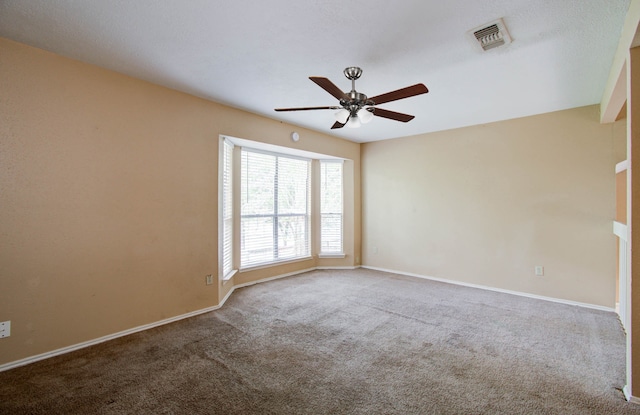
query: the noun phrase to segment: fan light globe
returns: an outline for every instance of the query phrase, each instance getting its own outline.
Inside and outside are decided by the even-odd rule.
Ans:
[[[361,126],[361,122],[357,114],[353,114],[349,119],[346,125],[347,127],[352,128],[358,128]]]
[[[368,111],[366,108],[362,108],[362,109],[358,111],[358,117],[360,120],[362,124],[366,124],[372,120],[374,116],[372,112]]]
[[[342,109],[335,113],[335,117],[338,122],[342,124],[345,124],[350,114],[350,112],[346,109]]]

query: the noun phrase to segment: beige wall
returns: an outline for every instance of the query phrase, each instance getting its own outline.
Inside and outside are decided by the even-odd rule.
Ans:
[[[12,337],[0,339],[0,364],[24,358],[216,305],[233,286],[317,266],[354,266],[362,260],[367,265],[613,307],[615,268],[615,242],[610,229],[614,213],[614,165],[623,153],[614,138],[622,136],[620,124],[599,125],[596,106],[420,136],[360,145],[264,118],[58,56],[0,38],[0,282],[0,321],[12,320]],[[350,159],[345,165],[345,258],[310,260],[237,274],[229,283],[205,286],[204,275],[217,273],[217,194],[218,136],[222,134]],[[534,277],[533,265],[545,265],[546,276]],[[295,128],[302,140],[293,144],[289,135]]]
[[[525,118],[418,136],[365,144],[362,148],[363,258],[364,265],[610,307],[615,305],[615,240],[611,230],[615,211],[615,198],[613,125],[599,125],[598,105]],[[539,278],[534,275],[535,265],[545,266],[545,275]]]
[[[0,214],[0,321],[12,320],[12,337],[0,339],[0,364],[46,352],[216,305],[235,282],[205,286],[205,275],[217,273],[217,194],[218,136],[223,134],[350,159],[346,220],[347,258],[325,262],[317,259],[238,275],[240,283],[320,265],[353,266],[360,250],[360,145],[296,127],[302,139],[294,145],[290,139],[292,126],[223,106],[0,38]]]

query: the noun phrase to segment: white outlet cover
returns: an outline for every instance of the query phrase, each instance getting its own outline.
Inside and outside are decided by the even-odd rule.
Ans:
[[[6,321],[4,322],[0,322],[0,338],[9,337],[10,335],[10,329],[11,323],[10,321]]]

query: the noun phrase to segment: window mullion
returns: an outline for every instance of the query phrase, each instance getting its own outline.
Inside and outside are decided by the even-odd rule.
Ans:
[[[273,225],[273,254],[274,260],[279,259],[279,253],[278,246],[279,242],[278,237],[278,226],[279,222],[278,209],[278,201],[279,197],[278,188],[279,166],[279,158],[275,156],[275,162],[274,185],[273,183],[274,188]]]
[[[343,216],[344,212],[343,201],[343,164],[340,162],[326,161],[320,161],[320,185],[321,189],[320,214],[320,238],[321,242],[320,253],[329,254],[342,254],[344,249],[343,244]]]

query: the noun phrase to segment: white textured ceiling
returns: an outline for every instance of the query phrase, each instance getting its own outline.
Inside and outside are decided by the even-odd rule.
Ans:
[[[0,36],[248,111],[359,142],[374,141],[502,120],[599,103],[601,99],[630,0],[297,0],[0,0]],[[341,71],[348,66],[360,66],[365,71],[356,84],[357,91],[372,96],[421,82],[431,90],[428,94],[379,105],[383,108],[417,116],[405,124],[379,117],[358,129],[329,130],[334,121],[332,110],[276,113],[273,108],[336,105],[338,101],[307,78],[311,76],[327,77],[346,92],[352,87]],[[483,53],[468,31],[502,16],[513,39],[513,44]]]

